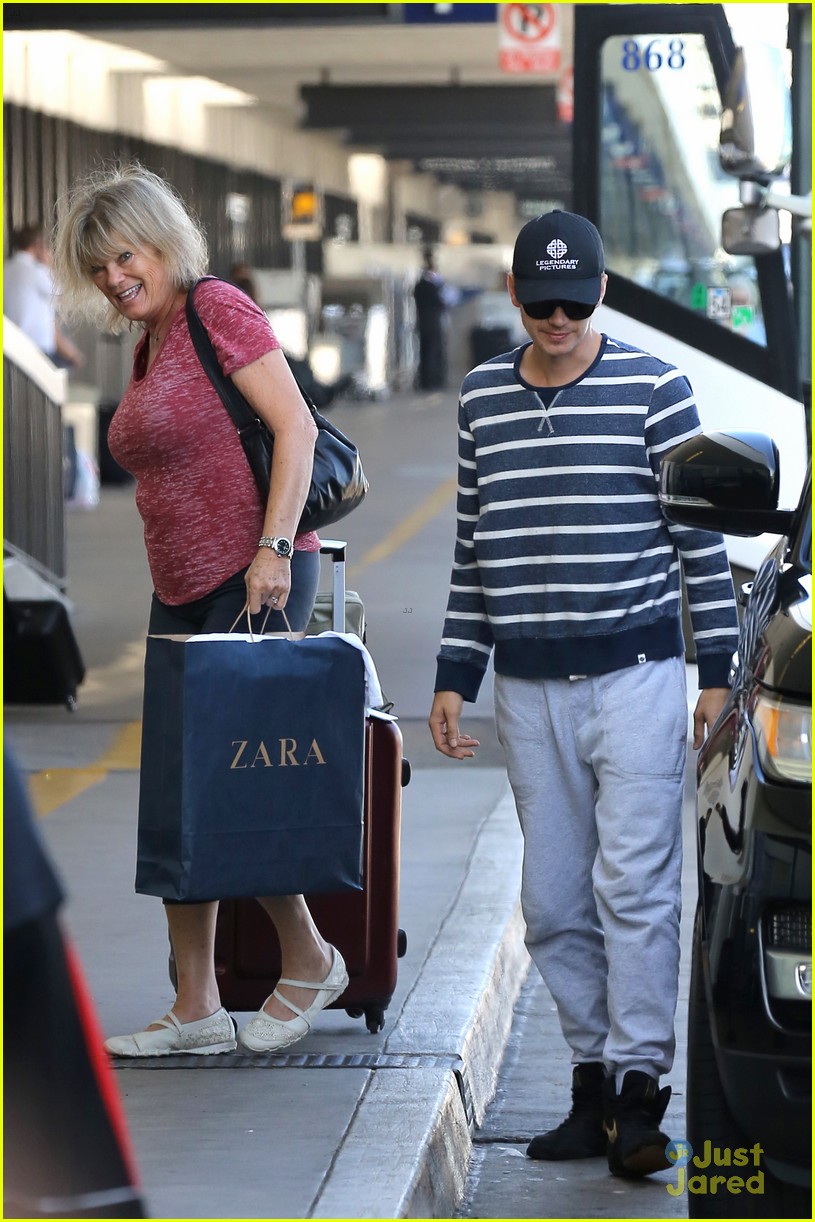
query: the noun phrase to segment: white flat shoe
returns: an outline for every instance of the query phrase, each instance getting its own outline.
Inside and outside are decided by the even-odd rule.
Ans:
[[[313,1020],[319,1012],[342,994],[348,986],[349,978],[344,960],[336,948],[332,948],[334,956],[332,967],[322,982],[312,982],[283,978],[278,981],[278,985],[287,985],[315,990],[317,995],[309,1007],[304,1010],[278,992],[277,987],[263,1005],[275,997],[294,1012],[294,1018],[285,1021],[271,1017],[262,1007],[238,1034],[238,1042],[244,1050],[255,1052],[272,1052],[288,1046],[304,1037],[311,1028]]]
[[[207,1055],[234,1051],[236,1047],[236,1028],[231,1016],[222,1008],[213,1014],[200,1020],[181,1024],[171,1009],[167,1019],[156,1020],[162,1029],[143,1031],[129,1035],[111,1037],[105,1041],[104,1048],[110,1055],[124,1057],[139,1057],[162,1056],[184,1053]]]

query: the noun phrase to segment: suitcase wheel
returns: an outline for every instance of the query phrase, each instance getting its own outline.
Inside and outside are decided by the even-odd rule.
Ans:
[[[375,1034],[379,1032],[384,1026],[386,1005],[372,1004],[371,1005],[346,1008],[346,1014],[352,1018],[358,1018],[364,1015],[367,1027],[370,1033]]]
[[[409,761],[403,757],[401,769],[401,787],[406,787],[409,783],[411,779],[411,766]]]
[[[401,958],[406,955],[407,947],[407,936],[405,931],[400,928],[397,932],[397,957]]]
[[[385,1007],[381,1005],[370,1005],[365,1007],[364,1013],[366,1025],[368,1030],[371,1034],[375,1034],[383,1029],[385,1021]]]

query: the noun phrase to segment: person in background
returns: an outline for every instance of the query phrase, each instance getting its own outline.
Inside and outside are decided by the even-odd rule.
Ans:
[[[723,537],[673,525],[663,517],[656,490],[660,458],[701,428],[690,385],[678,368],[594,329],[591,320],[605,293],[604,252],[597,228],[581,216],[556,210],[531,221],[518,234],[508,288],[530,342],[478,365],[464,380],[460,397],[458,527],[450,591],[429,725],[437,750],[455,760],[473,756],[478,743],[459,728],[464,700],[474,701],[494,648],[495,717],[524,837],[522,900],[528,949],[554,999],[563,1034],[572,1054],[572,1109],[562,1124],[532,1140],[526,1153],[533,1159],[565,1160],[606,1154],[612,1174],[636,1177],[668,1167],[668,1136],[659,1129],[671,1094],[658,1080],[672,1068],[680,950],[681,818],[688,719],[679,564],[685,571],[701,689],[694,713],[694,748],[698,748],[725,704],[739,625]]]
[[[419,362],[416,381],[417,389],[431,391],[445,388],[447,375],[447,333],[449,308],[458,302],[460,295],[454,287],[446,284],[436,269],[433,251],[428,246],[423,253],[423,269],[414,287],[414,294],[419,342]]]
[[[319,537],[297,529],[310,484],[316,429],[265,314],[232,283],[206,278],[207,252],[205,237],[176,193],[164,180],[136,164],[92,175],[61,201],[55,249],[56,276],[68,309],[115,329],[134,328],[142,333],[134,352],[133,374],[111,423],[108,438],[112,455],[137,478],[136,495],[154,587],[148,634],[229,632],[247,608],[260,634],[262,607],[271,609],[266,631],[287,631],[284,607],[293,630],[306,629],[319,582]],[[165,907],[177,976],[177,996],[168,1014],[133,1034],[108,1038],[104,1047],[114,1056],[147,1057],[182,1052],[209,1055],[235,1050],[234,1021],[221,1005],[213,961],[218,903],[167,902]],[[301,895],[257,897],[275,926],[283,955],[279,986],[239,1034],[242,1049],[273,1052],[307,1035],[316,1014],[345,991],[349,980],[341,954],[322,938]],[[188,292],[197,283],[195,305],[224,370],[275,436],[269,499],[264,505],[234,426],[195,353],[184,312]]]
[[[39,222],[24,226],[13,236],[14,252],[4,267],[4,314],[22,330],[52,362],[62,368],[79,368],[84,362],[84,356],[63,331],[57,317],[51,268],[51,249],[43,227]]]

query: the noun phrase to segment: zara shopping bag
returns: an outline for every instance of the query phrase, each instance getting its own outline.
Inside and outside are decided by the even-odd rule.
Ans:
[[[365,665],[362,653],[342,638],[326,636],[300,640],[221,634],[209,637],[147,637],[136,891],[175,900],[200,901],[230,897],[336,891],[361,888],[365,695]]]

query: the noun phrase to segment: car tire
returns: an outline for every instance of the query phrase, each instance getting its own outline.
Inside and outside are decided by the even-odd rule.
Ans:
[[[686,1132],[693,1151],[702,1151],[706,1140],[719,1149],[732,1149],[751,1145],[734,1120],[728,1106],[717,1066],[705,990],[702,950],[702,914],[699,906],[695,917],[689,994],[688,1027]],[[811,1216],[810,1190],[779,1181],[762,1165],[760,1169],[764,1172],[764,1191],[761,1195],[737,1194],[687,1194],[688,1218],[798,1218]],[[693,1175],[693,1167],[688,1167],[688,1175]]]
[[[702,952],[702,907],[697,907],[694,925],[688,1012],[687,1092],[686,1125],[688,1139],[694,1152],[700,1152],[707,1140],[714,1147],[731,1149],[742,1145],[742,1136],[732,1118],[723,1091],[716,1062],[705,992]],[[749,1216],[745,1211],[750,1205],[734,1194],[695,1194],[688,1192],[688,1217],[693,1218],[733,1218]]]

